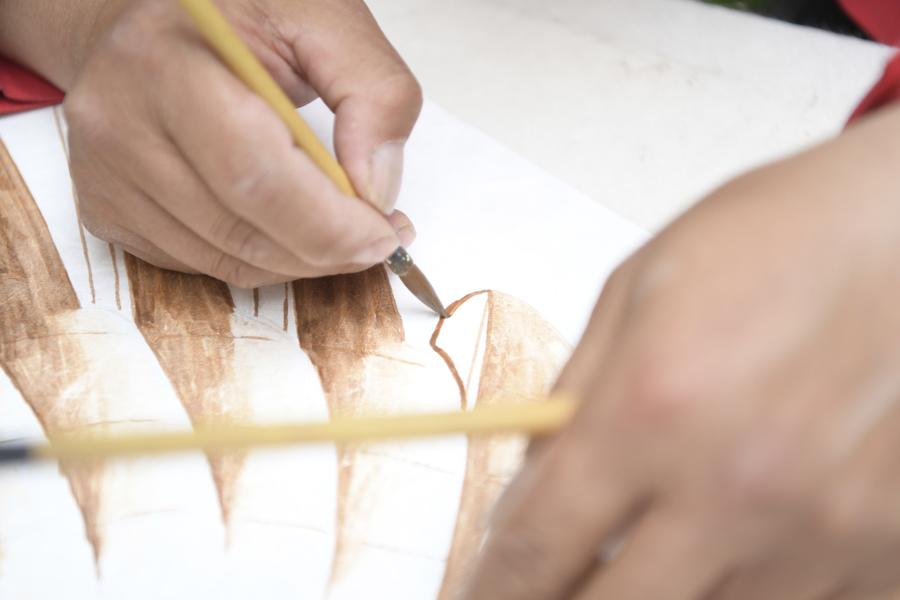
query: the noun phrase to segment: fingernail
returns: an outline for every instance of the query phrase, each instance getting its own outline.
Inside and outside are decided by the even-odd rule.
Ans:
[[[404,140],[393,140],[381,144],[372,155],[370,165],[368,200],[385,214],[390,213],[395,205],[399,192],[402,177]]]
[[[407,223],[395,231],[398,237],[402,246],[406,247],[412,244],[416,237],[416,231],[414,227],[411,223]]]
[[[401,244],[397,236],[386,236],[373,243],[356,255],[354,262],[362,264],[375,264],[382,261],[395,251],[397,247]]]

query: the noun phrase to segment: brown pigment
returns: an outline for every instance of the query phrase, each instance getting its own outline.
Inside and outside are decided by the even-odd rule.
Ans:
[[[27,187],[1,140],[0,143],[0,295],[5,300],[0,309],[0,364],[35,414],[48,437],[90,426],[92,417],[76,399],[70,397],[64,392],[87,371],[88,365],[77,338],[65,329],[58,317],[79,309],[79,302],[45,222]],[[102,548],[102,529],[98,522],[102,492],[104,462],[77,465],[63,463],[60,468],[67,478],[84,520],[86,533],[97,561]]]
[[[122,310],[120,287],[120,277],[115,247],[112,243],[108,243],[108,247],[112,263],[114,276],[115,296],[116,305],[118,310]]]
[[[92,265],[87,245],[85,231],[82,221],[80,207],[77,192],[73,183],[72,190],[78,224],[79,236],[88,277],[88,282],[91,295],[91,302],[96,305],[96,292],[93,278]],[[60,141],[68,164],[69,161],[69,151],[66,139],[63,133],[60,113],[62,109],[58,106],[53,108],[53,113],[56,131]]]
[[[439,319],[429,341],[432,350],[438,354],[446,364],[458,387],[461,400],[461,407],[465,410],[468,406],[468,400],[466,386],[454,362],[447,352],[437,345],[437,340],[443,327],[445,320],[453,315],[460,306],[473,297],[486,293],[491,294],[490,290],[481,290],[472,292],[453,302],[446,309],[447,317]],[[480,333],[477,342],[480,342]]]
[[[478,406],[496,405],[499,400],[514,398],[516,402],[526,403],[544,400],[568,352],[568,343],[531,307],[507,295],[487,290],[488,297],[486,309],[487,322],[485,347],[476,402]],[[507,474],[517,461],[518,441],[507,437],[469,437],[467,461],[456,526],[439,595],[439,600],[447,600],[460,597],[487,529],[488,514],[507,483]],[[458,371],[450,356],[436,344],[443,324],[442,320],[437,326],[431,340],[431,346],[442,356],[460,387],[462,408],[467,406],[467,394]],[[482,291],[469,294],[449,306],[448,311],[451,315],[460,305]]]
[[[195,427],[213,426],[244,421],[250,413],[250,398],[240,397],[234,392],[234,340],[230,320],[235,306],[226,283],[205,276],[185,274],[158,268],[126,253],[125,262],[131,290],[134,321],[156,356]],[[236,483],[245,462],[246,451],[207,454],[216,486],[224,521],[228,522]]]
[[[367,389],[364,389],[365,357],[376,352],[382,345],[403,343],[404,337],[403,328],[385,269],[380,265],[360,273],[294,281],[295,311],[300,345],[317,369],[332,418],[350,416],[365,411]],[[344,574],[354,542],[348,535],[350,518],[366,518],[352,508],[364,501],[349,494],[354,476],[365,478],[365,474],[354,473],[355,458],[360,449],[351,446],[338,448],[338,501],[336,525],[336,542],[331,578],[332,583]]]

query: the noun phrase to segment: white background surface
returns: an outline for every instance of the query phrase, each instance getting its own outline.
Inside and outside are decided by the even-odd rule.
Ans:
[[[687,0],[369,0],[369,5],[380,24],[419,78],[428,97],[589,196],[646,228],[655,229],[712,187],[740,171],[805,146],[839,131],[851,110],[879,75],[890,50],[876,44],[756,17]]]
[[[697,5],[685,0],[373,0],[374,12],[416,71],[430,97],[600,203],[653,228],[705,190],[738,170],[833,134],[880,70],[888,50],[874,45]],[[191,456],[182,469],[117,471],[110,473],[110,491],[148,488],[155,493],[104,496],[111,542],[104,554],[105,577],[98,584],[73,500],[55,470],[35,472],[33,478],[10,473],[0,483],[0,496],[34,511],[0,511],[0,531],[8,570],[0,578],[0,597],[50,597],[164,598],[167,585],[204,585],[197,568],[226,573],[206,580],[220,582],[237,598],[263,581],[272,586],[321,586],[309,574],[293,568],[304,561],[263,534],[253,535],[252,516],[278,517],[286,532],[302,531],[295,524],[334,520],[298,503],[277,501],[308,489],[334,489],[283,476],[287,469],[256,462],[244,481],[244,536],[223,552],[211,478],[201,456]],[[421,234],[413,253],[448,300],[483,286],[503,290],[532,304],[571,341],[575,341],[606,273],[644,236],[638,230],[429,104],[409,148],[409,175],[400,203],[416,220]],[[123,335],[102,337],[119,347],[89,345],[97,379],[109,379],[91,398],[124,422],[136,415],[151,423],[186,422],[177,399],[129,317],[127,289],[123,289],[124,309],[116,307],[108,269],[94,272],[97,298],[89,294],[63,150],[49,109],[0,120],[0,131],[43,212],[83,306],[75,315]],[[398,598],[429,598],[440,577],[460,482],[438,485],[409,470],[404,481],[422,493],[424,500],[390,480],[378,503],[396,512],[379,514],[373,548],[400,548],[417,557],[427,545],[426,563],[409,561],[389,570],[374,551],[355,568],[356,583],[375,595],[387,588]],[[238,313],[242,333],[254,329],[272,338],[265,347],[242,343],[240,380],[256,385],[254,415],[271,415],[275,405],[260,404],[298,390],[299,356],[290,368],[269,369],[268,360],[301,354],[292,329],[282,334],[265,320]],[[435,319],[398,286],[396,291],[410,351],[431,357],[426,341]],[[0,393],[1,435],[37,435],[37,425],[16,393]],[[463,445],[421,448],[402,464],[464,464]],[[46,576],[47,549],[81,550],[80,559]],[[110,255],[106,245],[90,238],[88,252],[97,266]],[[444,510],[440,519],[403,504]],[[44,516],[49,528],[30,528],[28,520]],[[442,369],[446,389],[455,402],[456,387]],[[316,550],[318,542],[294,537],[298,546]],[[407,593],[397,593],[396,574],[402,574]],[[261,493],[266,483],[279,489],[279,495]],[[330,124],[324,117],[312,122],[326,132]],[[286,580],[264,575],[263,569],[279,571]],[[323,468],[321,480],[330,481],[334,471]],[[0,390],[10,391],[9,382],[0,377]],[[333,506],[333,491],[320,502]],[[172,484],[176,474],[191,485]],[[204,597],[195,589],[182,597]]]
[[[102,473],[96,485],[98,501],[87,510],[103,530],[103,548],[96,570],[74,498],[56,470],[0,472],[0,599],[189,599],[300,598],[420,600],[437,596],[453,534],[467,461],[465,436],[392,443],[355,455],[352,471],[360,491],[347,496],[354,515],[345,529],[335,532],[337,458],[332,447],[251,453],[232,489],[227,528],[221,523],[212,473],[199,453],[184,457],[185,463],[152,461],[118,462]],[[421,235],[412,252],[446,302],[478,289],[493,288],[532,307],[559,332],[549,364],[545,355],[511,350],[510,363],[532,364],[547,377],[536,385],[549,387],[569,345],[577,341],[601,285],[612,268],[646,237],[643,231],[431,103],[426,103],[419,126],[410,141],[406,183],[399,204],[416,222]],[[52,408],[79,406],[76,420],[66,428],[103,428],[107,433],[187,427],[189,418],[170,380],[133,320],[129,277],[115,277],[114,255],[123,274],[122,254],[87,233],[82,247],[62,138],[51,108],[0,118],[0,134],[40,209],[82,308],[50,317],[51,330],[68,338],[87,366],[33,376],[57,382]],[[215,354],[231,364],[202,396],[218,415],[233,410],[254,422],[297,421],[322,418],[328,405],[310,358],[302,351],[291,312],[283,325],[284,287],[262,288],[257,319],[249,290],[230,289],[237,308],[230,316],[231,353]],[[428,344],[437,319],[394,278],[394,292],[403,322],[404,343],[385,342],[366,357],[357,382],[364,392],[353,404],[362,413],[456,410],[463,402],[449,368]],[[10,382],[0,375],[0,441],[40,435],[40,426]],[[483,331],[481,311],[454,316],[443,328],[441,342],[451,337],[455,354],[462,347],[475,387],[481,378],[475,360]],[[331,115],[319,101],[304,109],[304,115],[322,138],[330,143]],[[343,539],[350,539],[347,565],[332,580],[331,551]],[[47,569],[48,547],[79,557],[65,570]],[[515,453],[508,460],[491,458],[491,477],[515,472]],[[193,361],[194,346],[182,346],[184,361]],[[27,356],[17,345],[5,357]],[[28,507],[33,510],[3,510],[4,506]]]

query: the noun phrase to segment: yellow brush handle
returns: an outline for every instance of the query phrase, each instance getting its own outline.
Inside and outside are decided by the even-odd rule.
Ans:
[[[237,34],[211,0],[179,0],[206,41],[244,84],[263,99],[277,114],[289,129],[294,141],[335,184],[342,193],[352,196],[357,195],[345,171],[296,111],[295,106]]]
[[[256,447],[330,442],[335,443],[361,442],[455,434],[485,434],[508,433],[541,434],[558,430],[570,420],[576,408],[575,402],[568,399],[551,399],[540,403],[487,406],[468,411],[338,419],[327,422],[249,426],[221,426],[189,432],[111,436],[71,435],[52,438],[50,444],[37,447],[31,455],[35,458],[60,459],[86,459],[157,454],[191,450],[217,451]]]

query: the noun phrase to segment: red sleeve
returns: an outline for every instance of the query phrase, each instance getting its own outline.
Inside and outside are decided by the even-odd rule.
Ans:
[[[63,93],[46,81],[26,70],[0,57],[0,115],[15,112],[56,104],[61,102],[63,98]]]
[[[874,39],[883,43],[900,47],[900,3],[896,0],[841,0],[842,7],[852,19]],[[888,64],[881,79],[862,101],[850,117],[850,122],[865,114],[894,101],[900,100],[900,55],[896,55]]]
[[[895,0],[841,0],[841,4],[846,13],[867,33],[874,39],[882,43],[894,46],[900,46],[900,3]]]
[[[900,55],[896,55],[888,64],[882,77],[876,85],[866,96],[857,107],[851,116],[848,122],[852,122],[866,113],[873,111],[889,103],[900,100]]]

